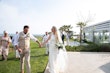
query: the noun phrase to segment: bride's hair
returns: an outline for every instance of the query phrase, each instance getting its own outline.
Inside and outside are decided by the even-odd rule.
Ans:
[[[55,33],[54,33],[58,42],[59,39],[58,38],[57,28],[54,26],[51,28],[55,30]]]

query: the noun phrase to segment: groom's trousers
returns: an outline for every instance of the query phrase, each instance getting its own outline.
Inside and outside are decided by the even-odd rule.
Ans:
[[[30,51],[29,50],[27,51],[23,50],[22,54],[21,52],[20,55],[20,62],[21,68],[21,72],[24,71],[24,62],[25,60],[26,68],[27,73],[31,73],[30,60]]]

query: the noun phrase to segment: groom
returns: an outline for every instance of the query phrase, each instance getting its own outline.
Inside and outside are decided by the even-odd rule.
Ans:
[[[27,73],[31,73],[30,60],[30,39],[31,39],[37,42],[41,48],[41,45],[37,38],[36,38],[32,35],[29,33],[29,26],[25,25],[27,26],[24,26],[23,31],[19,33],[18,37],[15,39],[17,39],[16,46],[15,46],[19,52],[20,54],[20,66],[21,70],[20,68],[21,72],[22,73],[24,73],[24,59],[26,63],[26,69]]]

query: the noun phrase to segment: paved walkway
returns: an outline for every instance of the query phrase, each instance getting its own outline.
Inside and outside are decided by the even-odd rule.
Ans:
[[[71,42],[69,42],[68,45],[71,46],[79,46],[81,44],[79,42],[75,41]],[[65,40],[65,45],[67,45],[67,42]]]
[[[69,41],[69,46],[79,46],[80,44],[79,42],[75,41],[71,41],[70,43]],[[86,43],[81,43],[82,46],[83,45],[89,45]],[[65,40],[65,45],[67,45],[67,42]]]
[[[66,72],[64,73],[110,73],[110,52],[105,52],[107,53],[103,52],[98,53],[96,52],[68,52],[68,60],[69,58],[68,64],[68,68]],[[49,73],[48,70],[48,68],[46,68],[45,73]]]

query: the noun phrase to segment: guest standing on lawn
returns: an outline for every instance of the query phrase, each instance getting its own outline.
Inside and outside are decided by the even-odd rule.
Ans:
[[[9,50],[9,45],[11,41],[11,39],[8,35],[7,31],[4,31],[4,33],[3,38],[2,36],[0,43],[1,41],[1,45],[2,55],[2,60],[5,60],[6,61],[8,56]]]
[[[65,37],[64,32],[63,32],[61,37],[63,42],[64,45],[64,41]]]
[[[18,36],[18,32],[16,32],[16,33],[12,38],[12,43],[14,47],[15,52],[16,56],[15,54],[16,58],[20,58],[19,52],[18,51],[15,46],[17,41]]]
[[[43,38],[43,42],[45,42],[49,37],[49,36],[48,32],[45,32],[45,34]],[[45,44],[46,50],[46,55],[50,54],[49,53],[49,42]]]

